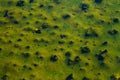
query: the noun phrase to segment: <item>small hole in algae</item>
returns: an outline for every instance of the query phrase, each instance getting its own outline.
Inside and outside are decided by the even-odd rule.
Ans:
[[[94,0],[94,2],[98,4],[102,3],[103,0]]]
[[[52,62],[56,62],[58,59],[59,58],[55,55],[52,55],[50,58],[51,63]]]
[[[75,80],[73,78],[73,74],[69,74],[66,78],[65,80]]]
[[[90,53],[90,49],[87,47],[81,47],[80,51],[82,52],[80,53]]]
[[[80,7],[82,11],[87,11],[89,7],[89,5],[85,3],[84,3],[80,4],[79,8]]]

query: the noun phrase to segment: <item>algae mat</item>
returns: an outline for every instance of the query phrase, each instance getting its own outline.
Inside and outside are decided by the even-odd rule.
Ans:
[[[0,0],[0,80],[120,80],[120,0]]]

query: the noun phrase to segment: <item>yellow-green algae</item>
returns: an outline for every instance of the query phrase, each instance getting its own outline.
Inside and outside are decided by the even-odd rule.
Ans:
[[[0,80],[120,80],[120,34],[119,36],[120,30],[120,0],[104,0],[100,3],[95,3],[95,0],[0,0]],[[90,52],[86,53],[81,53],[81,49],[85,47],[90,48]],[[68,57],[65,56],[66,52],[71,53],[70,59],[71,61],[70,65],[67,64]],[[81,9],[81,4],[87,4],[88,8],[85,11]],[[76,56],[80,58],[80,62],[78,58],[78,63],[74,65],[74,60]],[[56,61],[51,61],[50,57],[56,55]],[[23,1],[23,5],[17,5],[18,1]],[[86,30],[88,35],[86,38],[85,34]],[[34,1],[31,4],[30,1]],[[46,27],[41,27],[43,25]]]

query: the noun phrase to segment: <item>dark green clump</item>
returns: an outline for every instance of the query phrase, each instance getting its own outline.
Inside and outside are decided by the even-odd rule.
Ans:
[[[80,7],[82,11],[87,11],[89,7],[89,5],[85,3],[81,4],[80,3]]]
[[[20,7],[24,6],[25,2],[23,0],[19,0],[18,2],[17,0],[16,6]]]
[[[50,58],[51,63],[52,62],[56,62],[58,59],[59,58],[55,55],[52,55]]]
[[[98,4],[102,3],[103,0],[94,0],[94,2]]]
[[[113,30],[109,30],[108,33],[108,34],[113,35],[119,34],[118,33],[118,31],[114,29]]]
[[[73,74],[69,74],[66,78],[65,80],[75,80],[73,78]]]
[[[90,53],[90,49],[87,47],[81,47],[80,52],[83,53]]]

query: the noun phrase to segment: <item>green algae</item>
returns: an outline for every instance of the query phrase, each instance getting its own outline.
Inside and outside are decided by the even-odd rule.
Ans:
[[[0,0],[0,80],[119,80],[120,78],[120,38],[119,31],[120,33],[120,1],[118,0],[60,0]]]

